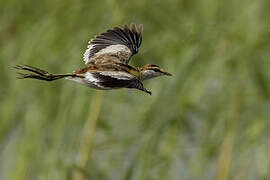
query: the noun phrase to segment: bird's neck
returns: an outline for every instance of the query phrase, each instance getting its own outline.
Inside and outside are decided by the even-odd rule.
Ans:
[[[134,68],[130,66],[126,65],[125,64],[125,68],[127,68],[126,70],[131,74],[137,78],[142,81],[145,80],[150,79],[158,76],[154,74],[150,71],[148,71],[142,68]]]

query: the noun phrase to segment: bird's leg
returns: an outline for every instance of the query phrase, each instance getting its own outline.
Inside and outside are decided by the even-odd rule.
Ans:
[[[24,65],[17,65],[13,67],[18,70],[23,70],[31,72],[35,73],[34,74],[30,73],[29,74],[18,72],[17,72],[19,76],[16,78],[21,79],[30,78],[42,80],[48,81],[52,81],[53,79],[53,75],[48,72],[35,67]]]
[[[52,74],[48,72],[35,67],[30,66],[26,65],[17,65],[13,67],[18,70],[23,70],[31,72],[35,73],[34,74],[30,73],[29,74],[18,72],[16,72],[20,75],[16,78],[21,79],[29,78],[43,80],[47,81],[51,81],[62,78],[70,76],[77,76],[74,74]]]
[[[20,70],[24,70],[36,73],[37,74],[44,76],[45,74],[45,76],[51,74],[48,72],[35,67],[27,65],[17,65],[15,66],[14,67],[14,68]]]

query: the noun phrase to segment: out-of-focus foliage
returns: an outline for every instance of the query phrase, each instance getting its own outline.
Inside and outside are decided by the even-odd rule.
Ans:
[[[129,180],[200,179],[266,179],[270,178],[270,61],[270,0],[255,1],[249,0],[205,0],[201,1],[185,0],[122,1],[118,0],[107,1],[95,0],[48,0],[44,1],[32,0],[1,0],[0,5],[0,179],[22,180],[53,179]],[[157,64],[175,75],[146,81],[145,86],[153,91],[152,97],[139,91],[125,89],[101,92],[63,80],[50,83],[33,80],[15,80],[16,74],[10,67],[18,63],[36,66],[54,73],[70,72],[84,66],[82,56],[88,41],[96,34],[114,26],[132,22],[144,25],[143,43],[138,55],[134,56],[131,65],[141,66],[147,63]]]

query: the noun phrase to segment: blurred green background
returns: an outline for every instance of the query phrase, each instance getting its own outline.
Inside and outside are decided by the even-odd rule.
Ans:
[[[96,180],[163,180],[167,179],[178,180],[214,179],[223,180],[270,179],[270,83],[270,0],[229,0],[225,1],[209,0],[198,1],[192,0],[157,0],[149,1],[91,0],[48,0],[44,1],[30,0],[1,0],[0,6],[0,179],[7,180],[87,179]],[[152,90],[153,96],[134,90],[124,89],[104,92],[91,89],[69,81],[61,80],[49,83],[35,80],[16,80],[16,73],[10,67],[16,64],[26,64],[36,66],[54,73],[66,73],[84,67],[82,56],[86,48],[88,40],[109,28],[132,22],[144,25],[143,43],[138,55],[134,56],[131,65],[141,66],[147,63],[158,64],[175,76],[163,77],[144,82],[145,87]]]

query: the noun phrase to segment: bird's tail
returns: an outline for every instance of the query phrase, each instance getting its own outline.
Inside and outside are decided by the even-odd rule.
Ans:
[[[59,79],[61,79],[67,77],[78,77],[78,75],[72,73],[62,74],[52,74],[48,72],[35,67],[30,66],[26,65],[17,65],[13,67],[18,70],[17,75],[18,73],[18,79],[24,79],[29,78],[41,80],[48,81],[53,81]],[[24,71],[33,72],[31,73],[23,73],[18,71]]]

